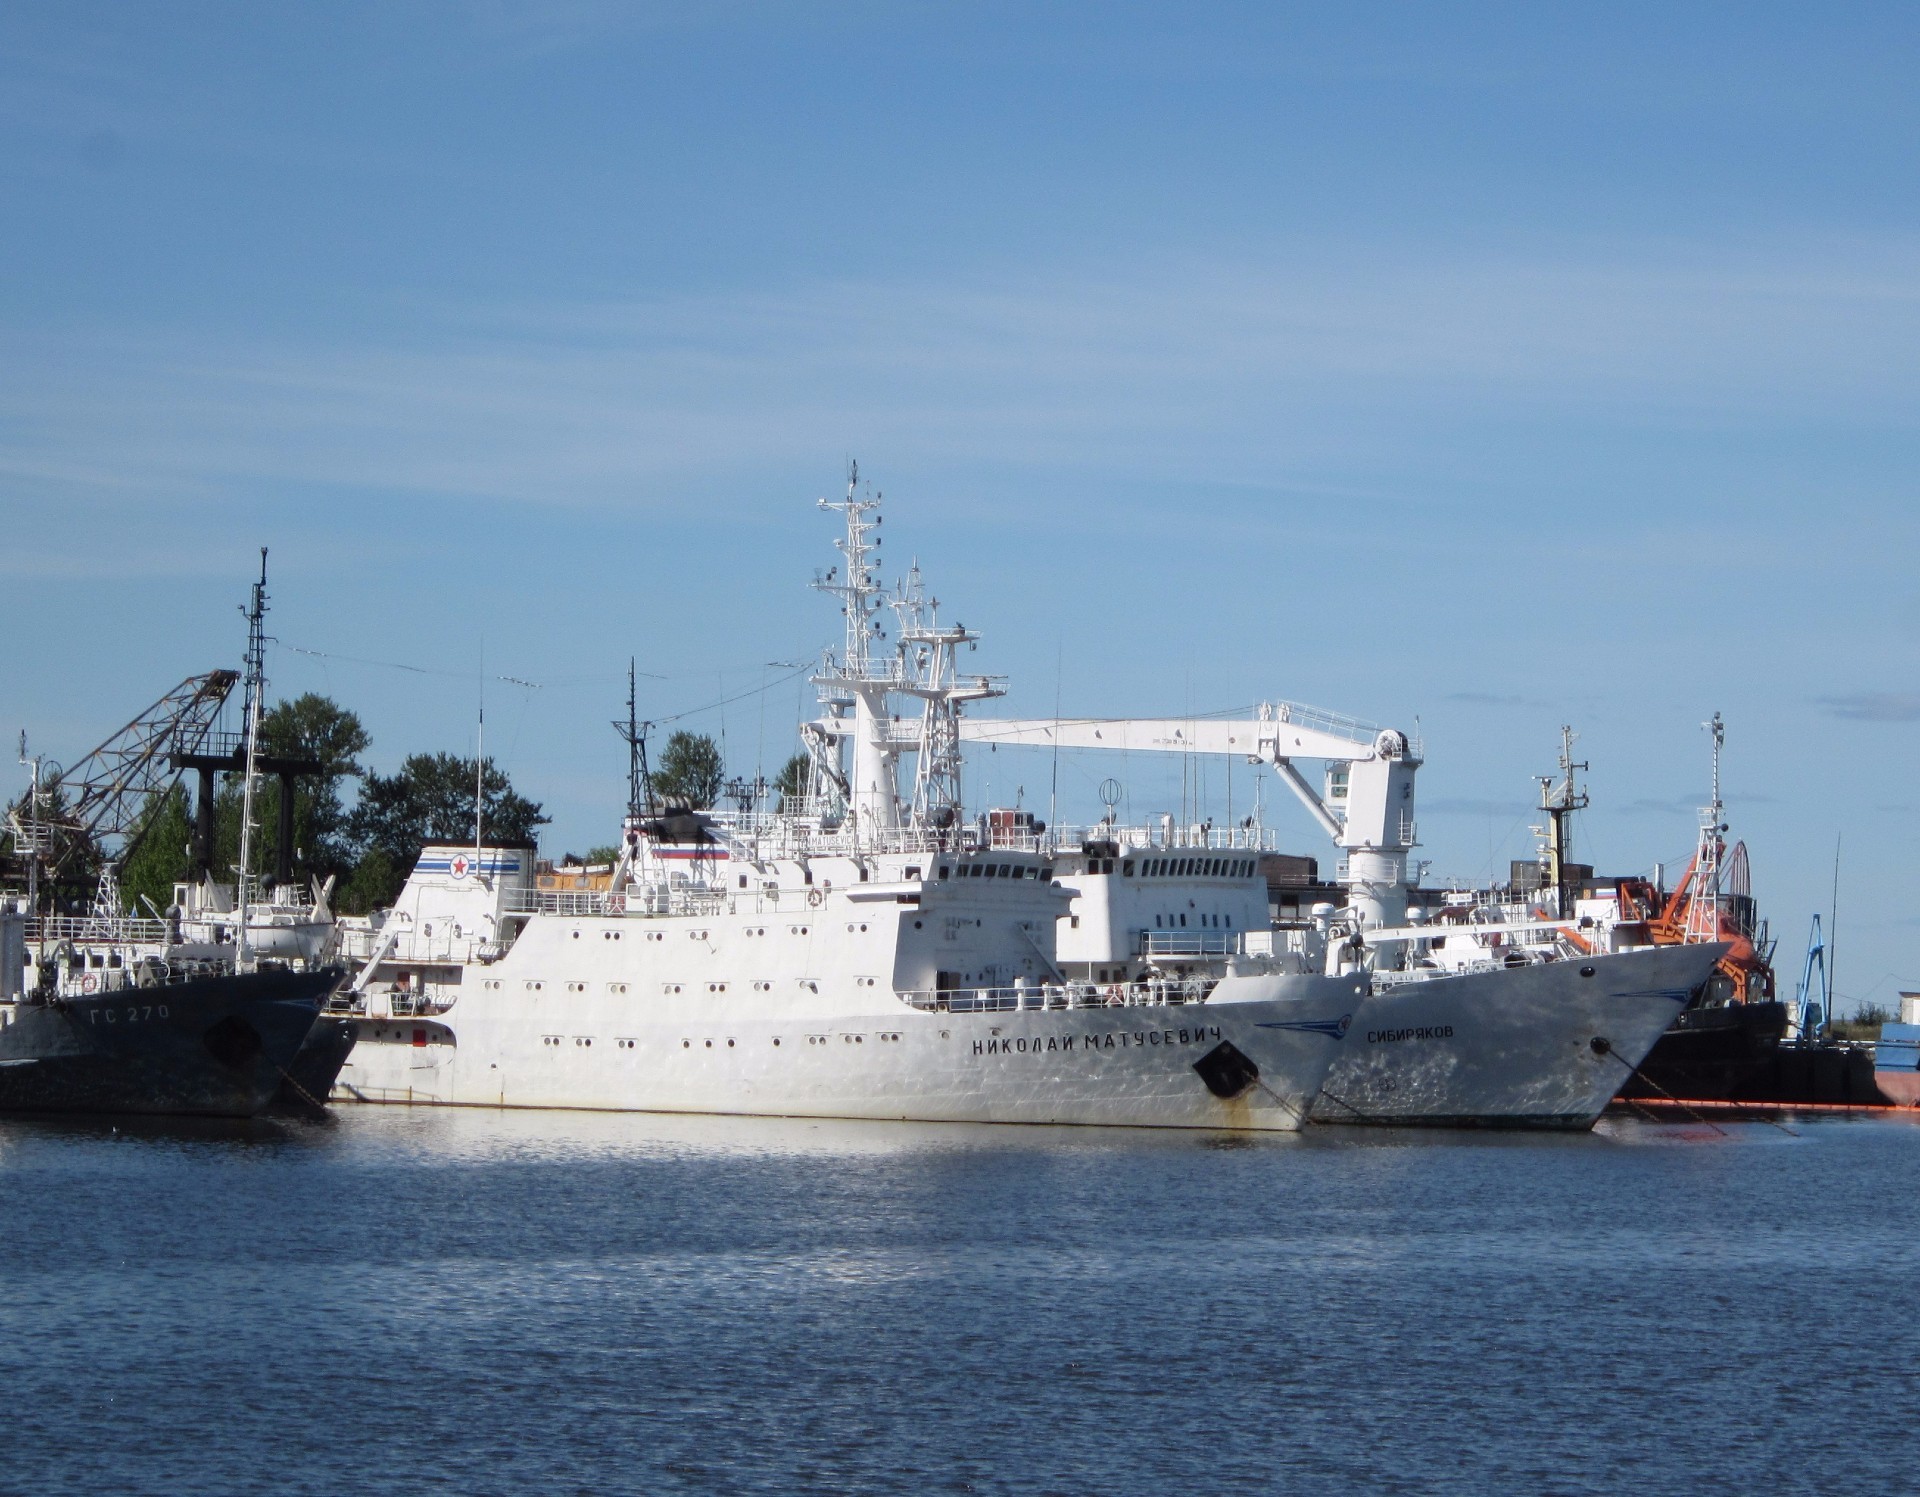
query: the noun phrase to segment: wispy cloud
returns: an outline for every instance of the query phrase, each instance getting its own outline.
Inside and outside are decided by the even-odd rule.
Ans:
[[[1420,802],[1420,815],[1507,818],[1524,817],[1533,809],[1527,802],[1455,797],[1437,797]]]
[[[0,469],[101,490],[162,490],[291,481],[538,501],[631,505],[686,480],[875,444],[950,463],[1020,462],[1101,472],[1302,486],[1376,448],[1381,422],[1431,415],[1634,407],[1664,420],[1828,411],[1834,420],[1909,423],[1920,404],[1920,251],[1901,242],[1836,248],[1817,268],[1676,264],[1643,247],[1611,265],[1466,260],[1343,267],[1276,249],[1262,259],[1145,265],[1095,280],[1066,265],[993,282],[821,283],[782,295],[713,293],[615,303],[477,310],[415,307],[354,337],[18,333],[0,338]]]
[[[1819,703],[1832,715],[1844,719],[1891,723],[1906,723],[1920,721],[1920,692],[1862,692],[1818,698]]]
[[[1473,691],[1449,693],[1443,700],[1455,703],[1507,708],[1522,708],[1545,709],[1553,705],[1540,699],[1518,695]]]

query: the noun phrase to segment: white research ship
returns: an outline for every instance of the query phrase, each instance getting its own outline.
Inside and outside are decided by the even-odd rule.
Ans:
[[[1414,793],[1421,746],[1407,734],[1289,703],[1264,706],[1258,719],[965,719],[962,738],[995,745],[1240,757],[1272,767],[1338,845],[1345,905],[1320,905],[1298,929],[1270,927],[1257,854],[1274,849],[1261,827],[1105,825],[1059,839],[1057,879],[1074,897],[1059,949],[1068,970],[1122,986],[1170,976],[1197,984],[1244,961],[1364,983],[1366,1003],[1311,1109],[1316,1123],[1581,1129],[1590,1127],[1713,970],[1725,946],[1655,947],[1633,929],[1520,911],[1471,925],[1431,920],[1409,901],[1408,855],[1415,846]],[[1327,761],[1323,795],[1294,768],[1295,759]]]
[[[349,990],[359,1038],[334,1094],[340,1100],[834,1117],[1291,1130],[1300,1128],[1352,1024],[1367,984],[1354,974],[1303,973],[1252,955],[1198,982],[1159,977],[1112,985],[1070,978],[1057,961],[1056,930],[1073,897],[1055,881],[1043,837],[1032,826],[966,823],[960,804],[961,707],[1002,693],[991,678],[958,674],[956,653],[977,637],[959,625],[941,625],[915,574],[889,598],[875,580],[876,498],[860,495],[856,474],[843,501],[842,561],[814,584],[843,602],[846,644],[816,675],[823,713],[802,730],[810,761],[809,793],[799,805],[730,813],[657,812],[632,788],[622,856],[605,889],[539,889],[529,848],[428,846],[391,912],[345,937],[360,969]],[[884,605],[899,618],[891,649],[874,619]]]

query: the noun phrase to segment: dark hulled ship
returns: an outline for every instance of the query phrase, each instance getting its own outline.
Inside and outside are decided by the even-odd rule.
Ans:
[[[281,1089],[327,998],[344,974],[337,967],[303,971],[267,966],[252,972],[218,972],[98,993],[46,998],[27,997],[0,1004],[0,1111],[252,1116],[262,1112]]]

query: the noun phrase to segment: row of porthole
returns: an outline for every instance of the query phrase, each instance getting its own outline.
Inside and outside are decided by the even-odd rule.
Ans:
[[[901,1032],[881,1032],[874,1035],[878,1042],[899,1042],[903,1037]],[[827,1045],[830,1041],[831,1035],[807,1035],[808,1045]],[[842,1034],[843,1043],[864,1044],[865,1036],[861,1034]],[[629,1049],[635,1048],[637,1042],[628,1038],[615,1041],[618,1046]],[[729,1038],[725,1041],[726,1048],[736,1048],[736,1040]],[[715,1042],[711,1039],[705,1039],[702,1048],[713,1048]],[[691,1049],[691,1039],[682,1039],[682,1049]],[[772,1045],[777,1048],[782,1042],[780,1037],[773,1037]],[[559,1044],[558,1037],[548,1038],[547,1043]],[[584,1041],[576,1039],[576,1044],[591,1044],[590,1038]]]
[[[846,927],[847,933],[853,933],[857,931],[865,934],[868,930],[868,925],[864,923],[857,924],[849,923]]]
[[[901,1032],[880,1032],[874,1037],[880,1042],[899,1042],[902,1038]],[[559,1047],[563,1041],[563,1036],[548,1035],[541,1038],[544,1046]],[[823,1045],[829,1043],[830,1035],[808,1035],[808,1045]],[[621,1038],[616,1040],[616,1047],[629,1050],[637,1048],[637,1040]],[[862,1044],[866,1036],[859,1034],[842,1034],[843,1043]],[[579,1048],[590,1048],[593,1042],[592,1037],[576,1036],[573,1043]],[[726,1048],[735,1048],[736,1041],[731,1038],[726,1040]],[[703,1042],[703,1048],[713,1048],[714,1041],[708,1039]],[[683,1049],[691,1049],[691,1040],[683,1039]],[[778,1036],[771,1041],[774,1047],[780,1047],[781,1041]]]

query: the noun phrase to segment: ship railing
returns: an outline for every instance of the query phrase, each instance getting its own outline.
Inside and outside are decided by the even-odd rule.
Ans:
[[[1271,704],[1272,721],[1298,726],[1344,738],[1357,744],[1371,743],[1377,736],[1381,727],[1362,719],[1292,701],[1279,701]]]
[[[26,938],[29,943],[67,941],[94,944],[108,943],[126,945],[137,944],[160,945],[168,941],[168,927],[165,921],[135,917],[47,915],[34,917],[29,921]]]
[[[1121,983],[1070,982],[945,990],[904,990],[897,993],[903,1002],[921,1012],[971,1013],[1169,1006],[1203,1003],[1213,988],[1214,978],[1139,980]]]
[[[631,887],[620,890],[551,890],[521,887],[502,891],[503,913],[578,916],[715,915],[726,911],[729,897],[724,892],[678,884]]]
[[[1276,831],[1262,826],[1213,826],[1202,824],[1167,827],[1156,825],[1117,825],[1098,823],[1088,826],[1059,826],[1050,835],[1057,847],[1078,848],[1090,840],[1115,842],[1132,855],[1190,850],[1271,852],[1280,850]]]
[[[49,988],[59,997],[86,997],[101,994],[124,993],[134,995],[229,973],[233,970],[230,962],[219,960],[182,960],[170,962],[151,955],[119,967],[77,969],[68,973],[56,967],[41,984],[43,991]]]
[[[1138,954],[1148,958],[1221,958],[1239,953],[1241,949],[1240,932],[1210,932],[1186,930],[1144,930],[1139,933]]]
[[[918,719],[878,722],[873,728],[873,741],[880,746],[910,750],[919,748],[922,736],[922,722]]]
[[[343,986],[332,993],[327,1002],[328,1013],[358,1016],[368,1016],[371,998],[378,996],[384,1003],[384,1016],[398,1019],[439,1016],[453,1009],[459,997],[459,989],[432,982],[419,988],[388,987],[377,983],[363,990]]]

